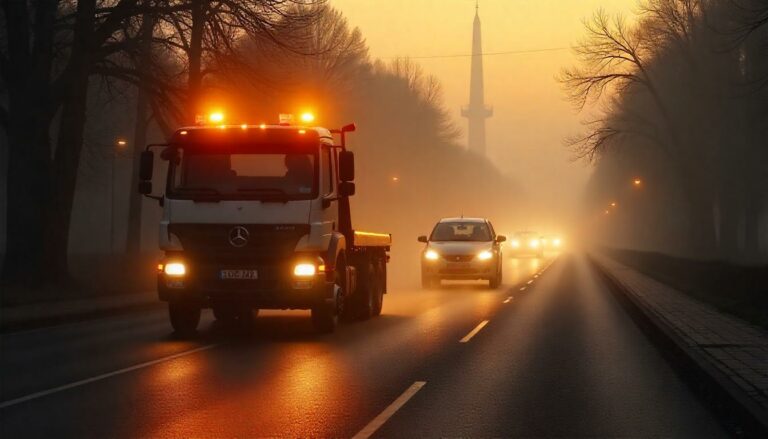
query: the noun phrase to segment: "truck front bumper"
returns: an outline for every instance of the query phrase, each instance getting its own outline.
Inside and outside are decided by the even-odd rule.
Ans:
[[[188,268],[185,276],[170,276],[163,273],[158,273],[157,281],[158,293],[160,301],[174,302],[181,301],[198,303],[202,308],[213,307],[224,304],[234,304],[263,309],[310,309],[333,300],[334,283],[328,280],[326,273],[319,273],[310,277],[292,277],[292,264],[277,264],[247,265],[247,269],[258,272],[258,278],[251,280],[237,280],[221,279],[221,270],[233,267],[229,265],[195,263],[185,259]]]

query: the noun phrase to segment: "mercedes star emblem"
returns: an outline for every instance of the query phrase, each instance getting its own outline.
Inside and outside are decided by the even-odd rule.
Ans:
[[[249,236],[249,232],[245,227],[241,226],[233,227],[229,232],[229,241],[232,246],[240,248],[245,246],[248,242]]]

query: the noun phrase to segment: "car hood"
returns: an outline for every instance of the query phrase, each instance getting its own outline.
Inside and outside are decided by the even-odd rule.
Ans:
[[[429,242],[429,248],[443,255],[464,255],[475,254],[485,250],[491,250],[493,246],[493,242],[491,241],[482,242],[452,241],[443,241],[439,242]]]

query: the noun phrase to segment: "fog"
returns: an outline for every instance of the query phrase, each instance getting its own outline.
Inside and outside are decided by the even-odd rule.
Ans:
[[[655,251],[699,259],[719,259],[742,263],[764,263],[767,251],[766,200],[766,26],[743,8],[682,0],[482,2],[479,12],[484,27],[485,101],[494,107],[494,116],[487,120],[487,157],[466,150],[466,124],[458,109],[468,102],[473,2],[335,0],[321,7],[273,5],[279,13],[260,17],[266,27],[236,23],[222,11],[220,27],[207,27],[198,52],[178,49],[181,38],[160,23],[133,23],[124,52],[93,65],[70,102],[48,94],[56,113],[42,113],[9,91],[34,85],[12,76],[1,84],[3,103],[10,102],[10,115],[23,112],[26,131],[5,122],[0,165],[7,196],[0,204],[5,221],[0,242],[37,264],[44,262],[61,267],[65,277],[99,254],[131,259],[142,268],[157,255],[157,227],[161,210],[157,202],[136,196],[136,154],[146,143],[163,142],[176,127],[191,123],[195,115],[222,110],[230,123],[276,123],[278,113],[315,112],[318,125],[334,128],[354,121],[359,128],[349,139],[357,158],[357,193],[353,201],[353,224],[356,229],[393,233],[393,284],[416,284],[418,268],[418,235],[427,234],[440,218],[452,216],[488,217],[503,235],[523,229],[564,235],[565,242]],[[604,61],[603,56],[633,57],[622,47],[610,46],[610,36],[624,37],[641,62]],[[17,166],[42,161],[50,164],[14,175]],[[46,230],[30,244],[20,238],[32,230]],[[156,42],[140,36],[154,24]],[[72,61],[64,51],[56,56],[63,66]],[[37,158],[18,158],[19,151],[34,151]],[[140,227],[129,217],[140,212]],[[141,211],[130,205],[140,199]]]

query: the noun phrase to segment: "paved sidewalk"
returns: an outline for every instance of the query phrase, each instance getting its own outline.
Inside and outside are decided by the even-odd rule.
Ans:
[[[6,307],[0,307],[0,332],[6,332],[21,329],[26,329],[110,315],[150,307],[159,303],[155,292],[147,292],[132,294],[124,294],[108,297],[98,297],[86,299],[67,300]]]
[[[732,316],[720,312],[707,304],[698,301],[633,269],[602,255],[592,254],[592,259],[631,296],[632,301],[646,313],[651,314],[652,320],[661,321],[670,328],[687,349],[699,354],[695,357],[702,359],[719,371],[752,401],[760,417],[768,416],[768,332]],[[763,422],[768,424],[768,419],[762,418]]]

